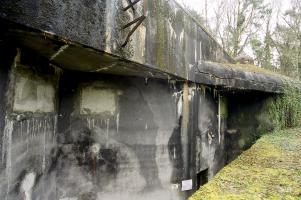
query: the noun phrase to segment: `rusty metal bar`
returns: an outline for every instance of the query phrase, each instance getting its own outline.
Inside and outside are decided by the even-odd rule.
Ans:
[[[138,3],[138,2],[142,0],[137,0],[133,2],[131,0],[127,0],[129,4],[127,7],[123,8],[123,11],[126,11],[130,8],[134,9],[132,10],[135,11],[134,5]]]
[[[122,27],[122,29],[125,29],[134,24],[138,22],[139,21],[143,21],[146,17],[145,16],[141,16],[141,17],[135,19],[129,23]],[[139,26],[141,24],[140,22]]]
[[[188,81],[185,81],[183,85],[183,97],[182,102],[183,100],[182,107],[182,113],[181,132],[181,136],[182,152],[183,158],[184,176],[183,178],[187,179],[188,177],[188,170],[186,169],[189,169],[189,134],[189,110],[189,85]]]
[[[132,25],[136,23],[137,23],[129,33],[126,38],[125,42],[123,43],[121,47],[125,47],[129,41],[131,36],[146,18],[147,17],[143,15],[143,16],[140,17],[134,20],[123,27],[123,29],[127,28]]]

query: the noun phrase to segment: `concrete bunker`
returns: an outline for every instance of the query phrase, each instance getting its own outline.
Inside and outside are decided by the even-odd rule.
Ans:
[[[245,138],[239,136],[235,138],[226,135],[231,131],[226,126],[244,128],[243,133],[257,126],[243,121],[237,120],[240,111],[252,117],[254,113],[247,114],[241,109],[247,109],[253,101],[256,108],[258,101],[242,98],[236,101],[240,93],[235,94],[219,91],[211,87],[193,83],[153,79],[134,77],[98,74],[59,70],[54,67],[48,71],[43,71],[42,63],[36,63],[33,68],[24,58],[19,61],[12,60],[5,76],[10,77],[8,85],[5,99],[17,99],[18,105],[17,110],[14,100],[11,106],[9,102],[2,104],[6,109],[4,128],[2,134],[2,153],[1,192],[1,198],[54,199],[72,198],[77,199],[167,199],[183,199],[211,178],[229,161],[244,147],[237,148],[236,143]],[[37,95],[39,90],[37,85],[42,88],[47,95]],[[32,186],[24,189],[23,185],[29,180]],[[191,181],[191,185],[183,187],[183,181]],[[34,84],[25,84],[29,77]],[[252,111],[260,114],[260,107]],[[253,139],[244,142],[248,145]],[[34,94],[34,98],[28,100]],[[246,127],[242,127],[244,122]]]
[[[40,0],[31,1],[9,1],[5,0],[0,3],[0,23],[3,28],[0,32],[0,121],[1,154],[0,165],[0,199],[53,200],[144,199],[184,199],[204,183],[209,180],[225,165],[256,139],[251,133],[263,133],[260,129],[262,103],[271,93],[280,93],[284,82],[278,77],[231,68],[230,64],[232,60],[218,45],[216,41],[196,22],[173,1],[160,0],[156,1],[147,0],[137,2],[136,16],[149,13],[133,37],[142,42],[129,41],[127,48],[120,49],[121,40],[129,32],[118,32],[120,26],[131,22],[134,16],[130,8],[125,13],[121,10],[120,1],[96,1],[92,4],[53,1],[45,6]],[[50,7],[57,13],[65,14],[56,16],[47,11]],[[19,10],[12,9],[12,5],[18,5]],[[112,7],[115,12],[108,12]],[[78,22],[77,15],[82,17]],[[221,65],[221,61],[229,63]],[[37,14],[41,20],[36,19]]]

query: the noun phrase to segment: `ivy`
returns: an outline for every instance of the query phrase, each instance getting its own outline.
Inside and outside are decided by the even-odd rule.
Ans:
[[[282,94],[275,95],[267,100],[266,104],[266,108],[270,119],[276,129],[280,129],[294,127],[298,126],[300,124],[301,114],[301,94],[299,89],[298,88],[287,85],[286,85],[284,89],[284,93]]]

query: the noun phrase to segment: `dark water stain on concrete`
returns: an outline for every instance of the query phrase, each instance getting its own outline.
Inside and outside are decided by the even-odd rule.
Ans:
[[[139,89],[133,86],[125,90],[123,94],[120,97],[120,126],[119,128],[121,132],[126,133],[118,136],[117,140],[124,143],[128,146],[133,149],[139,160],[140,170],[140,174],[144,177],[146,182],[145,191],[149,191],[160,188],[161,184],[158,175],[158,169],[156,161],[156,152],[157,148],[156,144],[156,140],[158,128],[157,124],[154,121],[154,117],[152,112],[146,101],[144,99]]]
[[[174,129],[172,135],[169,140],[168,145],[169,156],[172,163],[173,168],[171,178],[171,183],[177,184],[181,182],[183,176],[184,170],[183,165],[184,167],[183,160],[183,156],[181,140],[181,126],[180,126],[182,119],[182,117],[180,117],[178,124]]]

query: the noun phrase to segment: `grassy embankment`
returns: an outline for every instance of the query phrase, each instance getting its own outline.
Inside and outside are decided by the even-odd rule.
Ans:
[[[212,180],[197,191],[189,200],[241,200],[248,199],[252,200],[261,199],[281,199],[288,200],[292,199],[301,200],[301,128],[296,128],[278,131],[265,135],[254,144],[250,149],[246,151],[235,160],[219,172]]]

